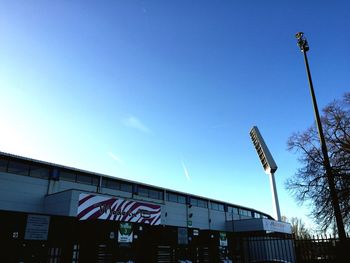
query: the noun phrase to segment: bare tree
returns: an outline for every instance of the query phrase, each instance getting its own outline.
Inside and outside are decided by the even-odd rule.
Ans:
[[[308,202],[312,208],[311,214],[317,224],[325,231],[333,224],[334,216],[332,204],[325,168],[324,169],[323,156],[320,147],[318,133],[315,125],[300,133],[295,133],[288,139],[288,149],[299,154],[299,161],[301,165],[294,176],[288,179],[286,183],[286,187],[294,196],[299,203],[303,203]],[[341,100],[335,100],[323,109],[323,113],[321,118],[330,161],[338,195],[341,211],[346,229],[350,230],[350,93],[346,93]]]
[[[313,230],[310,229],[306,227],[306,226],[302,219],[297,217],[291,217],[290,219],[285,216],[282,216],[282,221],[290,224],[292,228],[292,233],[296,238],[301,239],[307,239],[311,238]]]
[[[311,238],[311,232],[306,226],[302,219],[296,217],[292,217],[290,220],[290,223],[292,227],[292,233],[293,233],[295,237],[302,239],[307,239]]]

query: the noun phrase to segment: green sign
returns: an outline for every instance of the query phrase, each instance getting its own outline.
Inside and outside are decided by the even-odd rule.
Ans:
[[[133,231],[132,224],[130,223],[120,223],[119,227],[118,236],[118,242],[123,243],[132,243],[133,239]]]
[[[221,243],[218,245],[223,246],[228,246],[227,236],[225,232],[220,232],[219,234],[220,238],[219,242]]]

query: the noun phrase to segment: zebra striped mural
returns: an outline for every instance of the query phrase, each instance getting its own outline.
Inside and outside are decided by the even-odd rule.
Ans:
[[[81,193],[79,197],[77,216],[79,220],[91,220],[98,219],[107,220],[128,222],[141,223],[152,225],[159,225],[161,222],[161,206],[142,202],[138,202],[130,200],[120,199],[122,198]]]

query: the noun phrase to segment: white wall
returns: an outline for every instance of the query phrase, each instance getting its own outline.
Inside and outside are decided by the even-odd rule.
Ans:
[[[210,229],[213,230],[225,230],[226,228],[226,220],[225,213],[224,211],[220,211],[210,210],[210,218],[211,220],[210,225]]]
[[[130,199],[159,204],[162,208],[162,224],[183,227],[187,227],[190,219],[193,228],[229,231],[232,229],[232,215],[234,220],[242,219],[243,217],[222,211],[211,210],[204,208],[183,204],[161,200],[156,200],[140,196],[125,192],[105,188],[101,188],[99,193],[97,193],[97,186],[67,181],[63,180],[55,181],[0,172],[0,209],[5,210],[28,212],[45,213],[70,216],[76,216],[79,197],[80,192],[90,192],[102,195],[111,195],[126,199]],[[192,213],[192,217],[188,216]]]
[[[162,208],[162,224],[170,225],[172,226],[187,227],[187,218],[186,205],[173,202],[168,202],[166,201],[164,206]],[[165,216],[165,213],[167,213],[167,216]]]
[[[6,210],[26,212],[44,213],[44,197],[46,194],[48,186],[48,181],[44,179],[35,178],[27,176],[18,175],[0,172],[0,207],[2,210]]]
[[[72,203],[72,198],[73,192],[71,191],[65,191],[58,193],[49,195],[45,197],[44,205],[45,213],[59,215],[68,216],[72,216],[70,212]]]
[[[209,229],[209,218],[208,209],[206,208],[204,208],[192,206],[192,207],[188,209],[188,214],[192,213],[192,217],[188,219],[192,221],[192,227],[194,228],[205,229]]]

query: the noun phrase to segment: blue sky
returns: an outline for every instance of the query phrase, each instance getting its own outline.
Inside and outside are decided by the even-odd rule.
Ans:
[[[0,133],[0,150],[11,153],[111,175],[230,202],[250,207],[272,214],[271,194],[268,177],[263,170],[250,140],[249,131],[254,124],[258,126],[279,167],[276,178],[282,216],[298,216],[306,220],[307,208],[298,206],[284,188],[284,181],[298,169],[297,156],[287,151],[286,142],[291,133],[306,129],[314,120],[302,55],[298,49],[294,35],[298,30],[306,33],[311,49],[308,54],[318,101],[320,108],[349,90],[350,76],[349,44],[350,7],[347,1],[92,1],[0,1],[0,86],[2,122]]]

